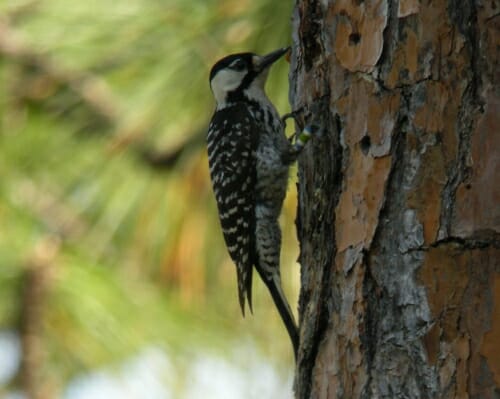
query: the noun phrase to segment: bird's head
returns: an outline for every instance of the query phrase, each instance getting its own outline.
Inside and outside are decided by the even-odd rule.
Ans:
[[[227,104],[232,102],[249,100],[260,101],[267,101],[264,88],[269,70],[271,65],[288,52],[289,48],[282,48],[263,56],[260,56],[253,53],[238,53],[227,56],[218,61],[212,68],[210,74],[210,85],[219,109]]]

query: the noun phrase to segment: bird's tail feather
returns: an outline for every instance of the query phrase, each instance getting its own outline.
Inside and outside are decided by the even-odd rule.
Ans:
[[[252,281],[253,267],[245,268],[237,268],[238,293],[238,297],[241,310],[244,317],[245,315],[245,296],[251,313],[253,313],[252,304]],[[241,272],[241,270],[246,270],[246,273]]]
[[[281,318],[285,325],[293,347],[295,359],[297,359],[297,356],[299,344],[299,331],[292,312],[282,288],[280,277],[278,273],[273,273],[271,279],[270,276],[263,273],[257,268],[258,271],[269,290],[272,298],[277,308]]]

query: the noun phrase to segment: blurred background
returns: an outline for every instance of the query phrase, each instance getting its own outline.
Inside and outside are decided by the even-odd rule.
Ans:
[[[291,1],[257,0],[89,0],[80,2],[64,0],[0,0],[0,398],[16,399],[85,398],[291,398],[293,358],[290,343],[267,291],[259,281],[254,284],[254,314],[242,319],[237,298],[235,271],[225,248],[210,187],[204,138],[214,104],[208,85],[208,72],[215,61],[228,53],[251,50],[262,54],[290,43]],[[292,174],[282,222],[284,237],[281,267],[286,291],[294,310],[299,289],[298,248],[295,236],[296,191]],[[288,64],[283,61],[274,66],[267,86],[271,98],[281,113],[288,112]]]

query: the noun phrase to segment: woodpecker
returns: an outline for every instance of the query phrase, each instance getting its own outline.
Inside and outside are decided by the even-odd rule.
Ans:
[[[297,325],[281,286],[280,267],[281,232],[278,221],[287,188],[289,165],[295,161],[310,133],[307,129],[299,135],[294,145],[285,135],[284,124],[276,109],[266,95],[264,88],[271,65],[288,52],[290,48],[282,48],[263,56],[252,53],[238,53],[227,56],[215,63],[210,72],[210,86],[216,101],[216,108],[208,129],[207,142],[209,169],[225,242],[231,258],[236,265],[239,303],[244,316],[245,313],[245,297],[252,312],[252,273],[254,267],[269,290],[290,337],[296,356],[299,340]]]

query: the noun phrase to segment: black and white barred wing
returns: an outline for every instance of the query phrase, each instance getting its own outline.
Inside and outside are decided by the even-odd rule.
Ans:
[[[256,175],[255,152],[257,144],[257,131],[247,110],[242,106],[234,106],[215,113],[210,124],[207,139],[208,155],[210,172],[222,229],[228,251],[237,269],[238,291],[240,305],[244,315],[244,309],[245,295],[251,310],[252,273],[254,261],[255,197],[255,185]],[[226,116],[230,115],[230,120],[240,122],[233,125],[227,120]]]

